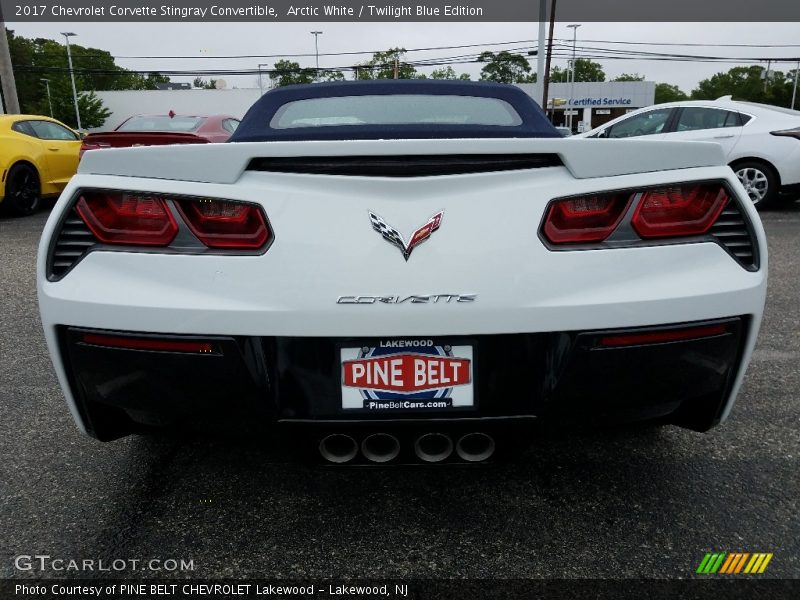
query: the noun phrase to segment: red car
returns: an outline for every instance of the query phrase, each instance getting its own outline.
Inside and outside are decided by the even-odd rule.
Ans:
[[[114,131],[90,134],[84,138],[80,151],[81,157],[85,151],[106,148],[176,144],[226,142],[241,122],[237,118],[227,115],[178,115],[171,111],[165,115],[136,115],[129,118],[117,127]]]

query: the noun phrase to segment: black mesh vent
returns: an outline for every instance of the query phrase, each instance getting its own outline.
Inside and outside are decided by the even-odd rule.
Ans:
[[[248,170],[290,173],[350,176],[397,177],[420,177],[530,169],[563,165],[557,154],[465,155],[413,155],[389,156],[299,157],[271,157],[255,158],[249,163]]]
[[[750,270],[756,270],[759,265],[754,236],[743,215],[736,201],[732,200],[725,208],[709,232],[722,245],[733,255],[742,266]]]
[[[97,241],[73,207],[61,224],[61,229],[55,242],[52,246],[48,264],[49,268],[48,278],[53,279],[59,279],[64,276]]]

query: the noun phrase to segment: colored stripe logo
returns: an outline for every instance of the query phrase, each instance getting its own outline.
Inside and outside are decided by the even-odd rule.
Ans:
[[[696,571],[697,574],[759,574],[764,573],[774,553],[736,553],[714,552],[712,553],[706,553]]]

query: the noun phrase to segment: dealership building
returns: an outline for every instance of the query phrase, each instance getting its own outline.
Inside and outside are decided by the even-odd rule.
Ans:
[[[572,127],[575,132],[588,130],[603,124],[628,112],[654,104],[655,96],[655,81],[635,81],[633,82],[577,82],[573,84],[556,82],[550,82],[548,92],[548,114],[555,126],[563,126],[568,124],[571,115]],[[519,86],[536,99],[535,84],[520,84]]]

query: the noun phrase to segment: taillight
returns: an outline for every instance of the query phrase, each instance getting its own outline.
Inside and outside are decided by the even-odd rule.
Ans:
[[[83,141],[79,150],[79,160],[86,151],[100,149],[105,148],[109,148],[112,146],[108,143],[102,142],[97,142]]]
[[[721,335],[727,333],[727,329],[725,325],[720,324],[669,330],[635,332],[602,336],[598,342],[601,347],[621,347],[691,340]]]
[[[662,238],[705,234],[709,230],[729,200],[729,195],[721,184],[689,184],[644,191],[631,221],[633,228],[641,238]]]
[[[606,239],[618,225],[624,215],[632,197],[630,193],[600,194],[557,200],[550,205],[543,228],[543,234],[553,244],[601,242]]]
[[[203,340],[124,336],[86,333],[82,337],[83,343],[92,345],[123,349],[187,353],[210,354],[215,352],[215,345],[211,342]]]
[[[211,248],[230,249],[258,249],[264,247],[270,239],[271,234],[263,213],[260,208],[254,205],[208,199],[192,200],[176,201],[178,209],[192,232],[202,243]]]
[[[775,131],[770,132],[771,135],[784,137],[792,137],[796,139],[800,140],[800,128],[796,128],[792,129]]]
[[[176,236],[178,227],[164,199],[156,196],[143,195],[126,192],[104,191],[88,191],[82,194],[76,206],[76,210],[97,239],[104,243],[155,246],[168,246]]]

